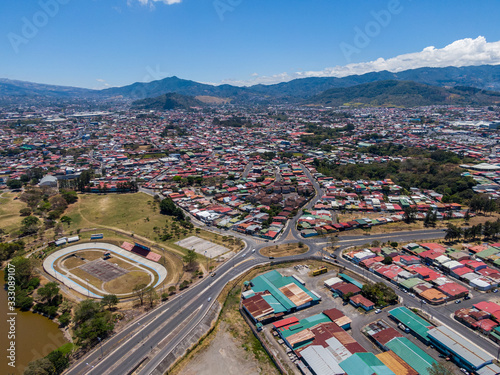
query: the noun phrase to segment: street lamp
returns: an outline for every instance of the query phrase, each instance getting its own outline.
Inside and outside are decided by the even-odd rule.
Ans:
[[[101,338],[99,337],[96,338],[99,340],[101,354],[101,358],[103,357],[103,353],[102,346]]]
[[[144,334],[142,329],[140,328],[139,328],[141,333],[142,340],[140,341],[144,341]],[[141,326],[141,324],[139,323],[137,323],[138,327],[142,327]]]

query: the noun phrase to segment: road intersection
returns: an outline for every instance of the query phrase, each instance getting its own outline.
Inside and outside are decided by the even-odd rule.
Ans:
[[[279,238],[274,241],[266,241],[231,231],[226,232],[244,241],[245,247],[217,269],[215,277],[207,277],[174,298],[164,303],[130,324],[103,343],[104,358],[99,350],[93,350],[67,371],[67,375],[96,374],[129,374],[142,365],[137,375],[163,374],[155,369],[162,360],[172,353],[188,334],[194,330],[210,309],[216,298],[231,280],[253,268],[271,262],[268,258],[261,255],[258,250],[271,245],[291,243],[300,241],[309,246],[308,253],[278,258],[280,262],[295,262],[313,258],[321,259],[321,251],[331,243],[325,238],[304,239],[296,229],[297,220],[302,216],[300,212],[290,220]],[[388,282],[342,258],[341,253],[343,249],[354,246],[360,246],[373,241],[385,242],[389,240],[399,242],[410,242],[443,238],[445,233],[442,229],[427,229],[429,230],[396,232],[391,234],[355,235],[348,235],[337,237],[337,265],[360,275],[373,282]],[[496,357],[498,347],[492,342],[467,329],[452,318],[453,306],[436,307],[425,305],[428,312],[435,320],[449,326]],[[310,210],[322,195],[321,187],[304,166],[304,171],[315,187],[315,196],[303,207]],[[420,300],[396,289],[402,303],[411,308],[422,308]],[[485,297],[477,293],[470,301],[464,301],[461,307],[468,307]],[[193,219],[194,224],[209,230],[203,223]],[[146,193],[155,194],[151,190]]]

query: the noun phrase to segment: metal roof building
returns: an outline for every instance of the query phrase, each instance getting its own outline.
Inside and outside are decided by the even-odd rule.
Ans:
[[[477,374],[480,375],[496,375],[500,374],[500,367],[494,364],[491,364],[484,367],[477,371]]]
[[[398,375],[419,375],[417,371],[416,371],[398,356],[393,352],[389,350],[383,353],[375,355],[393,372]]]
[[[440,326],[429,330],[428,335],[429,339],[436,347],[439,350],[445,354],[450,356],[452,360],[460,366],[472,371],[476,371],[492,363],[493,359],[488,353],[468,340],[456,333],[446,326]]]
[[[302,357],[313,374],[318,375],[341,375],[345,373],[336,360],[332,353],[327,349],[320,345],[312,345],[304,349],[301,353]]]
[[[356,353],[351,356],[340,363],[340,365],[347,375],[369,374],[382,375],[396,375],[385,365],[373,353],[367,352],[369,353]]]
[[[268,298],[267,302],[277,311],[282,310],[288,312],[296,310],[296,309],[306,307],[314,303],[318,303],[320,299],[297,281],[291,277],[282,276],[278,271],[274,270],[258,276],[251,280],[252,288],[253,292],[263,292],[267,290],[274,298]],[[281,308],[277,306],[281,304]]]
[[[433,329],[433,325],[414,313],[406,307],[397,307],[389,311],[389,315],[397,321],[401,323],[410,329],[413,334],[422,341],[427,344],[429,340],[428,341],[427,333],[431,327]]]
[[[357,281],[351,277],[345,274],[341,273],[339,273],[339,277],[348,282],[353,284],[359,288],[361,289],[363,288],[363,284]]]
[[[399,337],[395,338],[385,345],[391,350],[411,367],[421,375],[425,375],[429,374],[428,369],[434,363],[436,363],[436,361],[408,339],[405,337]]]

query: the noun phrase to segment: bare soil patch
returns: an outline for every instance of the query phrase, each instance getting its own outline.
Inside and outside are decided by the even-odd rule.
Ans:
[[[178,374],[189,375],[236,374],[242,375],[265,374],[278,374],[277,370],[270,368],[264,369],[260,363],[256,361],[252,352],[243,347],[240,342],[229,333],[230,326],[226,323],[222,323],[211,343],[194,357]]]

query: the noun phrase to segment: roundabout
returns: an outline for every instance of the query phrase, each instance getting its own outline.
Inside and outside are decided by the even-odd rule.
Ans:
[[[108,294],[114,294],[120,298],[130,297],[135,286],[140,284],[155,288],[163,282],[168,274],[164,266],[112,244],[101,242],[90,242],[70,246],[50,254],[43,262],[43,267],[46,272],[68,287],[88,297],[100,298]]]

